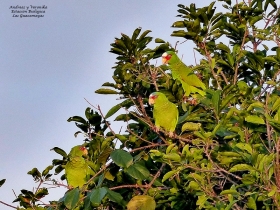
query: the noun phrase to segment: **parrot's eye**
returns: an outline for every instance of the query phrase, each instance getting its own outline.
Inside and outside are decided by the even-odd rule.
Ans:
[[[79,148],[81,149],[79,150],[83,150],[82,151],[86,149],[84,146]]]

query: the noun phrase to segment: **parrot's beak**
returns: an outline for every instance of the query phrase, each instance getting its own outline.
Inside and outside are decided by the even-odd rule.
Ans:
[[[149,98],[148,104],[149,103],[151,105],[155,104],[154,103],[154,99],[153,98]]]
[[[83,155],[87,156],[88,155],[88,151],[83,145],[80,149],[83,151]]]
[[[162,62],[163,64],[167,64],[168,62],[168,60],[164,57],[162,57]]]
[[[171,55],[166,53],[167,52],[163,53],[162,58],[162,63],[164,64],[168,64],[169,60],[171,59]]]

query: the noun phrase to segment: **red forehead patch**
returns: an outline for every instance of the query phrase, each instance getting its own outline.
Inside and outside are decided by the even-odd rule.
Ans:
[[[155,99],[159,96],[155,95],[152,95],[148,98]]]
[[[169,54],[165,57],[167,60],[168,60],[173,56]]]
[[[83,145],[81,148],[80,146],[80,150],[84,151],[86,149]]]

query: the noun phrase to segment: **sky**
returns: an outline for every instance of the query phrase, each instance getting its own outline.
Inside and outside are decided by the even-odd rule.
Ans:
[[[112,82],[113,68],[116,55],[109,53],[110,45],[116,37],[120,37],[120,33],[124,33],[130,36],[137,27],[142,27],[142,30],[152,30],[150,36],[168,41],[174,46],[176,42],[185,40],[169,36],[174,29],[170,26],[178,19],[177,14],[178,4],[190,5],[195,0],[149,1],[151,0],[132,1],[127,0],[117,1],[81,0],[0,0],[0,7],[0,113],[0,179],[6,179],[6,183],[0,188],[0,200],[17,207],[18,203],[11,203],[15,198],[14,191],[17,196],[21,189],[32,190],[37,185],[27,172],[36,166],[41,171],[47,166],[51,164],[53,159],[62,157],[50,150],[56,146],[62,148],[68,153],[73,146],[83,143],[83,135],[75,139],[74,134],[78,129],[73,122],[67,122],[68,118],[75,115],[84,116],[85,109],[90,106],[84,99],[85,97],[92,105],[100,105],[102,112],[106,113],[112,106],[118,103],[115,95],[100,95],[93,93],[105,82]],[[10,7],[17,6],[46,6],[44,17],[39,18],[31,17],[14,17]],[[183,51],[193,56],[185,56],[185,62],[190,63],[194,61],[192,46],[187,42],[179,46],[179,55]],[[45,201],[58,199],[64,195],[65,188],[51,189]],[[197,7],[207,6],[212,0],[196,1]],[[4,210],[12,208],[0,204],[0,209]]]

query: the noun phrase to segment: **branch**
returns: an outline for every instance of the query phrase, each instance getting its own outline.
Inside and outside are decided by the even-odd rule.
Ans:
[[[100,174],[107,168],[109,167],[112,162],[111,162],[106,165],[101,169],[92,177],[87,181],[87,185],[95,178]]]
[[[135,149],[128,151],[131,153],[132,153],[139,150],[143,150],[149,148],[160,146],[168,146],[168,144],[164,144],[156,143],[158,144],[146,145],[148,146],[139,147]]]
[[[146,189],[143,194],[145,195],[149,189],[150,188],[151,188],[151,187],[155,181],[160,175],[162,171],[166,164],[167,163],[162,163],[162,164],[160,168],[156,174],[155,175],[151,182],[147,185],[150,187],[147,188]]]
[[[2,201],[0,201],[0,203],[1,203],[7,206],[12,208],[17,209],[17,207],[10,205]]]
[[[113,130],[110,126],[110,125],[106,120],[103,114],[99,105],[98,106],[98,110],[100,113],[100,114],[104,120],[106,125],[107,125],[110,130],[115,137],[115,132]]]

